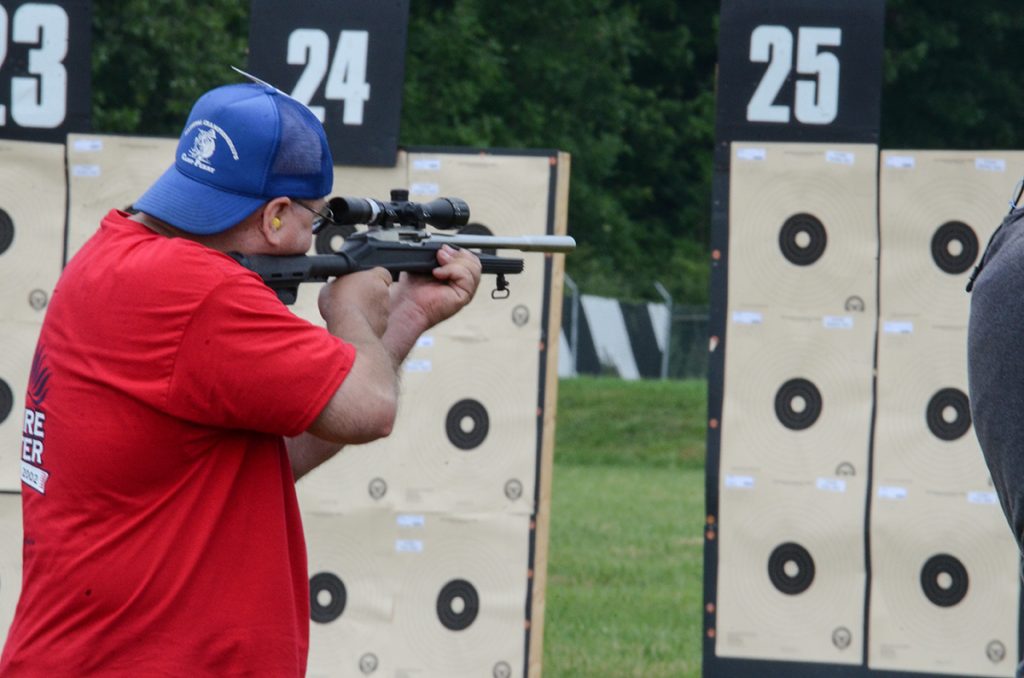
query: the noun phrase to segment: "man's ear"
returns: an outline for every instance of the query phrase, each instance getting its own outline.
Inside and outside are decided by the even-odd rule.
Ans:
[[[280,234],[286,218],[286,212],[291,203],[290,199],[286,197],[278,197],[268,202],[263,209],[258,226],[261,234],[266,241],[272,246],[276,246],[280,244],[281,238]]]

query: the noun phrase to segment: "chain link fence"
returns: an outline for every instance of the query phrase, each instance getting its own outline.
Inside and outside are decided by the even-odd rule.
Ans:
[[[635,303],[583,294],[567,276],[563,315],[559,374],[564,377],[582,374],[617,376],[626,379],[661,378],[685,379],[706,377],[708,362],[708,306],[674,305],[661,285],[655,285],[665,299],[665,303]]]

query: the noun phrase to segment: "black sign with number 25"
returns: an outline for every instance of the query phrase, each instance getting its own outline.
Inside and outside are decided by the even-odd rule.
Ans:
[[[283,2],[279,0],[252,0],[249,57],[246,70],[309,106],[324,123],[335,165],[394,166],[396,158],[399,132],[409,0],[306,0],[302,2]]]
[[[31,2],[24,0],[0,0],[0,138],[64,143],[68,132],[89,131],[91,104],[91,68],[90,53],[91,3],[87,0],[65,0],[58,2]]]
[[[723,0],[720,18],[717,135],[720,141],[877,142],[879,132],[885,0]]]

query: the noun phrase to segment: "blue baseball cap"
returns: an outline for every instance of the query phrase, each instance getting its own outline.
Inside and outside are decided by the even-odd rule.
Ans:
[[[221,232],[240,222],[271,199],[284,196],[305,199],[318,199],[329,194],[333,184],[333,163],[323,125],[306,106],[272,87],[259,84],[232,84],[211,90],[196,100],[180,138],[174,163],[134,204],[135,208],[189,233],[210,234]]]

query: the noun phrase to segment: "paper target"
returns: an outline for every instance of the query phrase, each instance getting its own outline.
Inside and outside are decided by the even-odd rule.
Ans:
[[[21,323],[41,323],[49,300],[61,271],[64,236],[66,181],[63,164],[64,145],[19,141],[0,141],[0,285],[4,291],[0,305],[0,318]]]
[[[849,297],[875,299],[876,219],[877,187],[875,179],[877,150],[870,145],[764,144],[733,143],[730,169],[728,305],[730,309],[795,309],[822,314],[840,313]]]
[[[717,620],[715,643],[717,656],[853,664],[861,663],[860,634],[863,624],[863,600],[866,584],[864,567],[863,528],[865,479],[851,478],[841,484],[824,488],[786,485],[759,480],[747,486],[727,485],[720,494]]]
[[[873,344],[873,323],[855,321],[852,316],[836,328],[826,326],[822,319],[791,319],[779,315],[761,314],[757,323],[734,322],[730,326],[725,359],[730,368],[725,377],[720,465],[723,473],[739,472],[809,482],[822,477],[853,474],[866,469],[870,438]]]
[[[112,209],[125,209],[141,196],[173,163],[178,140],[170,138],[72,134],[68,136],[67,153],[69,195],[69,223],[67,239],[67,259],[69,260],[97,230],[103,217]]]
[[[529,516],[476,516],[428,514],[422,531],[423,547],[421,552],[406,554],[394,615],[395,644],[400,649],[396,664],[413,675],[418,670],[431,675],[458,676],[488,676],[500,666],[510,667],[514,676],[522,674],[526,638],[524,628],[528,557]]]
[[[387,511],[371,511],[340,515],[302,513],[308,552],[308,567],[310,574],[310,635],[309,676],[342,676],[359,675],[369,669],[388,668],[387,662],[391,655],[388,629],[394,605],[396,573],[394,546],[401,533],[394,514]]]
[[[902,497],[885,488],[877,489],[872,511],[872,584],[869,627],[869,667],[877,669],[920,671],[933,675],[942,674],[992,676],[1013,675],[1013,660],[1007,657],[1006,648],[1016,648],[1020,589],[1018,573],[1019,555],[993,493],[985,499],[986,492],[937,495],[917,492]]]
[[[919,331],[909,334],[882,331],[879,338],[878,361],[879,366],[874,449],[874,478],[879,485],[939,491],[968,491],[987,486],[989,474],[973,431],[967,389],[965,338],[960,331]]]
[[[920,329],[928,327],[966,327],[970,297],[964,291],[969,275],[990,237],[1006,213],[1014,183],[1024,172],[1024,152],[928,151],[885,151],[881,158],[880,185],[880,227],[881,241],[880,298],[882,319],[912,319]]]

